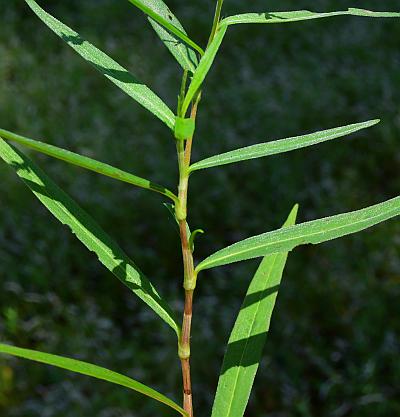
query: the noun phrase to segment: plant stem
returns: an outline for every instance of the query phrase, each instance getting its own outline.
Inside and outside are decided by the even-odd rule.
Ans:
[[[213,39],[217,30],[221,15],[222,6],[223,4],[223,0],[217,0],[217,3],[215,11],[213,23],[211,33],[208,41],[208,45],[206,46],[209,46]]]
[[[190,361],[190,343],[191,323],[192,317],[193,295],[193,290],[185,290],[185,303],[180,343],[179,352],[181,362],[183,386],[183,407],[190,417],[193,417],[193,410],[192,391],[191,384]]]
[[[184,162],[188,169],[190,165],[191,156],[191,152],[193,139],[193,136],[186,141],[186,146],[185,151]],[[197,96],[195,98],[194,103],[191,110],[190,118],[196,121],[198,105],[201,98],[201,92],[198,92]]]
[[[178,349],[178,354],[181,362],[183,385],[183,408],[188,413],[189,417],[193,417],[193,405],[190,366],[190,347],[191,327],[193,308],[193,297],[196,284],[196,274],[194,268],[193,254],[189,244],[189,240],[187,224],[187,202],[189,173],[193,136],[192,134],[186,141],[177,140],[177,147],[179,171],[178,200],[175,206],[175,212],[179,225],[182,252],[184,271],[184,280],[185,298],[182,328],[179,340]],[[213,24],[208,44],[212,41],[217,30],[222,8],[223,0],[217,0]],[[196,121],[198,105],[201,98],[201,92],[199,90],[192,103],[190,117],[194,122]],[[183,76],[181,89],[178,104],[178,115],[184,117],[181,113],[181,106],[184,95],[187,77],[187,71]]]
[[[189,137],[186,141],[177,140],[177,147],[179,171],[178,200],[175,209],[176,216],[179,223],[180,236],[184,271],[184,279],[183,286],[185,290],[185,300],[182,327],[178,348],[178,354],[181,362],[183,385],[183,407],[190,417],[193,417],[193,408],[190,367],[190,348],[191,326],[193,306],[193,295],[196,283],[196,277],[194,269],[193,255],[189,244],[189,240],[187,224],[187,203],[189,172],[189,168],[191,155],[191,149],[193,137]],[[190,117],[195,121],[197,113],[197,109],[200,98],[200,92],[194,100],[191,111]]]

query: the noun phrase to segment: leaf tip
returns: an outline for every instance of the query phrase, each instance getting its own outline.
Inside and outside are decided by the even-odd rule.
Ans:
[[[289,215],[289,217],[293,217],[296,218],[298,213],[299,207],[299,203],[296,203],[293,207]]]
[[[299,205],[297,202],[293,207],[289,214],[285,223],[283,227],[294,225],[296,222],[297,215],[298,213]]]

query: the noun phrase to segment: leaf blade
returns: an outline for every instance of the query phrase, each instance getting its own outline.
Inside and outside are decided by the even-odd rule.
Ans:
[[[175,122],[175,117],[173,113],[165,103],[148,87],[139,81],[123,67],[103,52],[84,39],[76,32],[55,18],[44,10],[33,0],[24,0],[28,5],[39,18],[44,23],[58,36],[62,39],[73,49],[107,78],[128,95],[152,113],[167,125],[172,130]]]
[[[258,158],[286,152],[321,143],[330,140],[341,137],[372,126],[380,122],[379,119],[348,125],[304,135],[287,138],[253,145],[231,151],[221,154],[212,156],[208,158],[198,161],[190,166],[189,172],[238,162]]]
[[[121,181],[152,191],[159,193],[175,201],[177,200],[177,197],[169,190],[164,187],[146,179],[137,176],[107,164],[79,154],[42,142],[21,136],[3,129],[0,129],[0,136],[4,139],[12,141],[39,152],[68,163],[109,177]]]
[[[326,12],[321,13],[304,10],[278,12],[248,13],[230,16],[222,20],[221,22],[228,25],[241,24],[265,24],[288,23],[300,21],[339,16],[348,15],[364,17],[383,18],[389,18],[400,17],[400,13],[396,12],[376,12],[362,9],[350,8],[344,11]]]
[[[396,216],[400,215],[400,196],[394,198],[378,204],[359,210],[298,224],[284,229],[276,230],[251,237],[231,245],[211,255],[201,262],[196,268],[196,272],[206,269],[231,263],[267,255],[268,254],[291,250],[297,246],[304,244],[316,244],[354,233],[360,231]]]
[[[86,362],[66,357],[14,346],[0,343],[0,353],[6,354],[18,357],[49,365],[98,379],[128,388],[167,405],[184,416],[188,414],[177,404],[164,395],[153,389],[129,377],[103,367]]]
[[[227,25],[221,25],[214,38],[201,59],[198,66],[195,71],[187,92],[183,101],[182,108],[182,112],[184,116],[192,100],[197,92],[201,86],[206,76],[209,71],[217,53],[221,45],[223,39],[225,35],[227,29]]]
[[[197,54],[193,51],[197,50],[201,55],[205,52],[193,41],[188,37],[186,32],[182,25],[176,17],[162,0],[127,0],[148,16],[148,20],[159,37],[184,70],[194,72],[198,63]]]
[[[0,138],[0,157],[11,167],[42,203],[61,223],[68,226],[75,235],[87,248],[98,256],[100,262],[136,295],[144,302],[179,335],[180,329],[168,304],[162,299],[148,279],[115,242],[112,238],[103,231],[99,225],[45,174],[42,170],[20,151]]]
[[[285,264],[288,256],[288,252],[269,255],[264,257],[251,282],[229,338],[227,349],[224,358],[212,411],[212,417],[242,417],[245,411],[264,346]],[[283,227],[294,225],[296,220],[298,206],[295,205],[289,215]]]

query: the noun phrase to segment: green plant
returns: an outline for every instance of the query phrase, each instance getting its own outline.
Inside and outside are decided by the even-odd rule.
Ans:
[[[81,241],[98,256],[100,261],[163,319],[177,334],[179,355],[182,364],[184,392],[183,408],[159,393],[127,377],[90,364],[2,344],[0,351],[71,370],[128,387],[165,403],[184,415],[193,414],[189,363],[190,353],[190,330],[193,296],[199,271],[255,257],[265,257],[252,281],[229,340],[213,409],[213,416],[238,416],[243,414],[254,379],[288,252],[300,244],[321,242],[356,232],[400,214],[400,197],[362,210],[296,225],[297,205],[291,212],[284,228],[244,240],[215,253],[202,261],[195,268],[193,263],[194,237],[201,231],[197,229],[191,233],[187,223],[187,194],[189,175],[198,170],[289,151],[339,137],[376,124],[377,120],[360,123],[303,136],[256,145],[219,155],[191,164],[190,157],[201,86],[211,66],[228,27],[240,23],[282,23],[347,14],[376,17],[399,17],[400,13],[370,12],[358,9],[331,13],[314,13],[306,11],[256,14],[252,13],[220,19],[222,1],[218,1],[209,41],[205,51],[190,39],[174,16],[161,1],[130,1],[147,15],[154,29],[181,65],[184,71],[176,115],[147,87],[109,57],[94,47],[73,31],[42,10],[33,0],[25,0],[35,13],[57,34],[115,84],[159,118],[173,131],[178,153],[179,173],[178,195],[157,184],[86,157],[2,130],[0,135],[4,140],[12,141],[65,161],[149,190],[155,191],[172,200],[167,206],[174,216],[179,227],[183,254],[185,301],[183,324],[179,327],[171,309],[139,269],[88,215],[23,154],[5,141],[0,141],[0,154],[7,164],[12,166],[40,200],[62,223],[67,224]]]

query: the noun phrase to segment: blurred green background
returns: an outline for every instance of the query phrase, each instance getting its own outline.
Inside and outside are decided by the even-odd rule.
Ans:
[[[190,225],[207,230],[197,241],[195,256],[199,259],[239,239],[279,227],[294,202],[300,202],[300,222],[362,207],[399,195],[400,131],[400,21],[345,17],[285,25],[232,27],[206,83],[199,116],[193,160],[242,146],[380,117],[382,124],[349,137],[295,152],[197,173],[191,180]],[[360,234],[322,245],[301,247],[290,255],[262,362],[246,415],[280,417],[375,417],[400,416],[400,221],[396,219]],[[118,281],[77,240],[46,211],[5,164],[0,164],[0,329],[2,341],[87,360],[130,375],[180,401],[180,371],[174,334]],[[77,56],[34,16],[22,0],[0,4],[0,124],[3,128],[79,152],[173,187],[178,180],[174,144],[166,128]],[[110,232],[141,267],[178,312],[182,309],[181,268],[178,238],[160,197],[68,165],[33,152],[32,157]],[[174,414],[169,410],[133,392],[23,360],[0,357],[0,414],[5,417],[145,417]],[[126,1],[108,0],[41,1],[51,12],[131,70],[174,108],[180,81],[180,69],[155,35],[142,14]],[[201,277],[196,294],[193,336],[193,371],[196,417],[209,416],[225,344],[245,291],[258,264],[257,260],[208,271]],[[307,9],[325,11],[354,7],[400,10],[400,1],[299,1],[226,0],[224,15],[248,11]],[[198,42],[206,43],[215,2],[169,0],[168,4]]]

